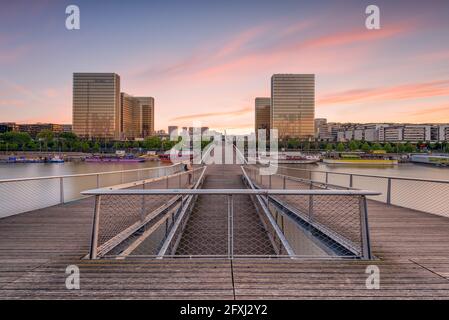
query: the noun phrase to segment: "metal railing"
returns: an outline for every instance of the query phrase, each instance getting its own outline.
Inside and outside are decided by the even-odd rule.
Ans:
[[[288,257],[327,258],[331,257],[370,258],[368,226],[365,201],[366,196],[379,194],[375,192],[360,190],[267,190],[245,189],[197,189],[202,185],[204,170],[193,189],[126,189],[114,190],[100,189],[86,191],[82,194],[95,196],[95,216],[89,257],[93,259],[104,257],[110,258],[143,257],[163,258],[172,257],[219,257],[223,258],[254,257]],[[303,210],[304,203],[308,210]]]
[[[138,247],[142,241],[150,236],[160,238],[162,224],[166,225],[164,237],[168,237],[168,223],[171,213],[171,225],[175,223],[174,217],[182,219],[186,209],[191,205],[193,196],[184,196],[168,191],[175,187],[181,190],[196,189],[202,184],[206,167],[200,167],[193,170],[151,180],[149,183],[134,183],[126,189],[122,188],[104,188],[81,192],[85,196],[95,195],[94,218],[89,258],[94,259],[112,252],[120,252],[120,258],[128,255]],[[113,195],[124,191],[125,197],[114,197]],[[149,192],[155,197],[149,197],[144,195]],[[157,220],[162,214],[162,220]]]
[[[332,201],[325,197],[319,196],[320,190],[347,191],[355,191],[339,188],[306,179],[292,177],[280,174],[266,175],[261,175],[258,168],[253,166],[242,167],[248,186],[253,189],[287,190],[294,191],[307,190],[317,192],[316,196],[299,196],[294,198],[281,195],[269,197],[265,201],[269,204],[273,203],[278,218],[279,212],[292,218],[309,229],[313,230],[314,237],[320,242],[324,242],[329,249],[342,255],[353,255],[367,259],[371,259],[371,253],[367,212],[366,197],[378,195],[378,192],[363,190],[365,196],[358,198],[333,197]],[[297,241],[292,241],[298,245],[302,244]]]
[[[374,175],[350,173],[326,171],[278,166],[277,173],[285,175],[292,176],[338,187],[360,189],[366,189],[378,191],[381,194],[374,196],[368,198],[388,204],[439,215],[449,217],[449,181],[443,180],[414,178],[408,177],[397,177]]]
[[[4,179],[0,180],[0,218],[21,213],[44,208],[80,199],[82,198],[81,191],[88,189],[105,187],[161,177],[173,174],[182,170],[183,164],[179,163],[175,165],[125,170],[68,175],[24,178],[12,179]]]

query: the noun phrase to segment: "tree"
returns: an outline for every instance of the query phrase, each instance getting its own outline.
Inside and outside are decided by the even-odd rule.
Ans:
[[[393,147],[389,144],[391,143],[386,143],[383,148],[387,153],[391,153],[393,151]]]
[[[359,149],[359,144],[354,140],[352,140],[349,145],[349,147],[351,151],[355,151],[355,150]]]
[[[404,151],[407,153],[411,153],[416,151],[416,147],[415,147],[409,142],[407,142],[404,146]]]
[[[334,149],[334,145],[330,144],[332,143],[327,143],[326,148],[325,146],[326,151],[332,151]]]
[[[144,146],[146,149],[153,150],[160,149],[162,144],[160,138],[155,136],[149,136],[151,137],[147,137],[144,142]]]
[[[32,141],[31,137],[30,137],[29,133],[9,131],[11,132],[6,132],[2,134],[0,134],[0,141],[5,141],[5,147],[7,143],[8,145],[8,150],[16,150],[20,149],[25,150],[27,145]]]
[[[370,148],[370,146],[368,142],[365,142],[362,146],[362,148],[361,146],[362,151],[367,152],[369,152]]]
[[[86,153],[89,152],[90,148],[89,143],[86,141],[82,141],[80,147],[82,152]]]
[[[345,151],[345,147],[343,143],[341,141],[337,146],[336,150],[340,152],[341,152]]]
[[[44,146],[46,150],[47,151],[48,151],[49,143],[53,141],[54,137],[53,131],[46,129],[44,130],[43,130],[37,134],[37,137],[39,140],[44,142]]]
[[[99,142],[95,142],[92,148],[93,150],[93,152],[99,152],[101,148],[101,146]]]
[[[288,142],[288,148],[293,149],[298,149],[299,145],[300,145],[300,141],[297,139],[289,139]]]
[[[374,150],[383,150],[381,145],[379,143],[375,143],[374,146],[373,144],[371,149]]]

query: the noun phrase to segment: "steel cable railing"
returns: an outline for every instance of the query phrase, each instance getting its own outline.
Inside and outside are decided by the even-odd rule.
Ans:
[[[370,199],[402,207],[439,215],[449,217],[449,181],[443,180],[414,178],[406,177],[396,177],[373,175],[326,171],[278,166],[276,173],[311,180],[322,183],[345,188],[366,189],[378,191],[380,195],[367,197]]]
[[[175,165],[117,171],[102,172],[70,175],[38,177],[13,179],[4,179],[0,180],[0,218],[25,212],[52,206],[80,199],[82,198],[81,191],[93,188],[98,188],[148,179],[152,179],[173,174],[182,170],[184,164],[173,164]]]

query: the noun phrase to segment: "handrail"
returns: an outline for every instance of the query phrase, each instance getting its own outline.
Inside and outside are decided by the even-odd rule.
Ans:
[[[439,183],[449,183],[449,180],[432,179],[428,179],[409,177],[384,176],[382,175],[373,175],[356,173],[342,172],[329,171],[321,170],[311,170],[303,168],[297,168],[281,166],[275,166],[278,168],[309,172],[318,173],[332,174],[339,175],[355,176],[368,177],[391,179],[405,180],[412,181],[432,182]]]
[[[111,171],[99,172],[79,174],[67,175],[52,176],[32,177],[17,178],[9,179],[0,179],[0,183],[15,182],[23,181],[44,180],[52,179],[69,178],[80,177],[91,176],[104,175],[122,173],[134,172],[150,170],[165,169],[174,167],[180,164],[178,163],[167,166],[162,166],[143,168],[131,169],[125,170]]]
[[[241,195],[333,195],[352,196],[356,195],[367,196],[371,196],[380,195],[381,193],[376,191],[364,190],[318,190],[314,189],[300,190],[270,189],[259,189],[255,190],[247,189],[199,189],[195,190],[189,189],[130,189],[110,190],[101,188],[99,189],[94,189],[81,192],[84,195],[234,195],[232,194]]]

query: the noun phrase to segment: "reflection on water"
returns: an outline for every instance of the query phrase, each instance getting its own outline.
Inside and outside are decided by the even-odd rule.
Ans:
[[[146,168],[159,166],[165,164],[155,161],[147,161],[149,162],[135,163],[95,163],[73,162],[68,162],[59,164],[55,163],[46,163],[0,164],[0,179],[6,179],[30,177],[55,176],[91,173],[111,171],[118,171],[130,169]]]
[[[449,180],[449,167],[439,167],[427,165],[422,165],[410,163],[400,164],[395,166],[363,165],[329,165],[322,163],[314,165],[302,165],[284,164],[279,166],[285,166],[299,168],[304,168],[312,170],[339,172],[344,172],[358,174],[378,175],[396,177],[407,177],[427,179]]]
[[[0,164],[0,179],[7,179],[37,177],[60,176],[117,171],[148,168],[148,170],[87,176],[45,179],[25,181],[16,181],[0,183],[0,218],[19,213],[38,209],[78,199],[82,197],[81,192],[89,189],[110,186],[145,179],[151,179],[165,174],[165,170],[150,169],[160,167],[160,162],[129,163],[98,163],[94,164],[88,163],[71,162],[62,164]]]
[[[303,168],[311,170],[331,172],[327,175],[327,180],[328,184],[337,186],[350,187],[352,182],[352,187],[357,189],[377,191],[382,194],[378,196],[370,196],[369,198],[383,202],[387,202],[388,196],[388,190],[390,190],[390,195],[389,199],[391,204],[399,206],[449,217],[449,168],[431,166],[414,164],[401,164],[397,166],[368,166],[346,165],[342,166],[321,164],[315,165],[286,165],[281,167],[287,167],[292,169],[285,169],[279,168],[278,172],[283,174],[312,180],[320,182],[326,182],[326,174],[321,172],[315,172],[311,173],[306,171],[296,170],[292,168]],[[402,178],[413,178],[433,180],[447,181],[448,183],[406,180],[400,179],[391,179],[391,184],[389,189],[388,179],[380,177],[371,177],[357,176],[357,174]],[[336,174],[338,173],[348,173],[355,174],[351,179],[349,175]]]

